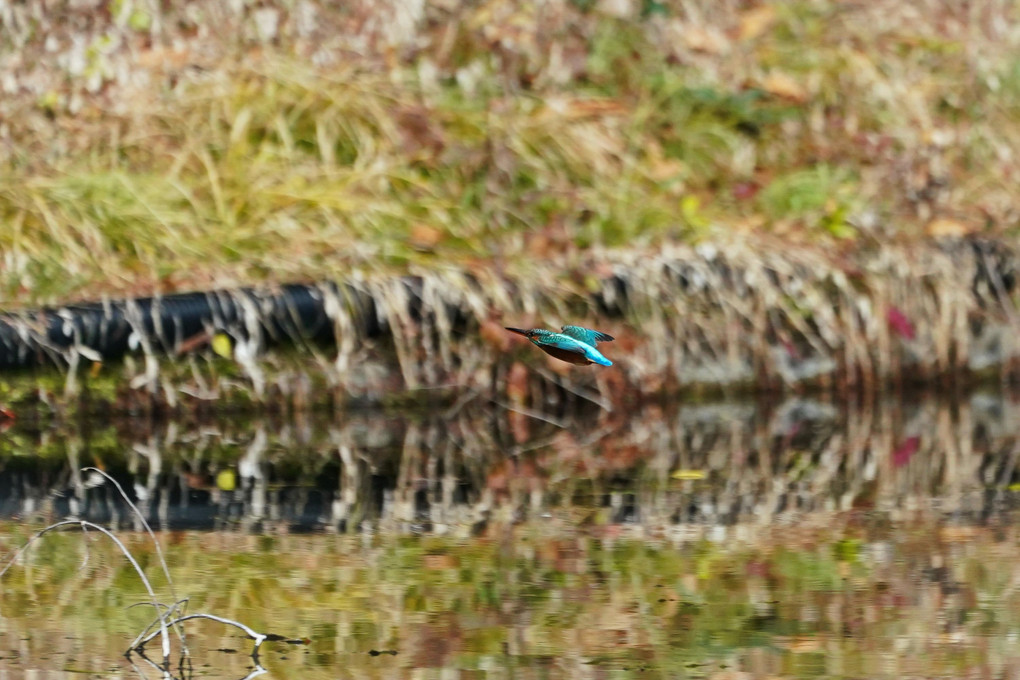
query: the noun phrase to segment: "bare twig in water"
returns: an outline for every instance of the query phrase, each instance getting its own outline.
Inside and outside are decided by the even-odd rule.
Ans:
[[[159,542],[144,516],[130,499],[119,483],[111,476],[105,472],[95,467],[84,467],[82,472],[96,472],[114,485],[124,500],[141,522],[152,541],[156,551],[158,559],[166,579],[171,596],[175,601],[175,606],[180,603],[187,603],[187,598],[179,599],[176,594],[166,561]],[[183,629],[175,628],[184,649],[184,654],[188,653]],[[172,610],[168,610],[167,615],[168,617]]]
[[[119,483],[111,476],[105,472],[95,467],[86,467],[81,469],[84,472],[93,472],[97,473],[113,484],[117,489],[123,499],[139,519],[153,543],[162,569],[167,581],[169,591],[174,600],[178,600],[169,571],[168,565],[162,551],[161,546],[154,533],[143,514],[139,511],[137,507],[130,499]]]
[[[169,606],[159,602],[160,607],[167,609],[162,619],[169,619],[179,611],[183,613],[184,609],[189,601],[188,597],[175,602]],[[159,625],[160,620],[157,618],[144,629],[135,639],[128,648],[135,649],[141,644],[141,640],[152,631],[155,626]],[[183,652],[185,656],[189,654],[187,647],[184,642],[183,632],[181,628],[174,626],[174,628],[179,634],[183,647]],[[129,609],[139,606],[144,603],[138,603],[128,606]]]
[[[168,662],[171,650],[166,621],[155,593],[149,581],[141,567],[127,548],[114,534],[102,526],[83,520],[65,520],[51,525],[37,532],[20,548],[16,552],[0,571],[0,579],[4,576],[9,569],[30,546],[49,532],[71,526],[94,529],[105,535],[113,541],[129,561],[137,573],[150,597],[150,603],[156,609],[160,626],[158,633],[161,637],[161,641],[164,661]]]
[[[170,606],[159,601],[151,584],[138,562],[121,540],[109,530],[97,524],[83,520],[65,520],[48,526],[38,531],[22,546],[15,553],[0,570],[1,579],[7,572],[35,542],[50,532],[71,527],[80,528],[85,534],[90,529],[97,531],[110,538],[132,565],[142,582],[149,596],[149,604],[156,610],[156,620],[149,624],[134,640],[128,650],[129,656],[132,651],[139,653],[147,662],[152,663],[142,652],[145,644],[157,636],[161,637],[161,647],[163,654],[163,666],[158,668],[166,676],[170,658],[171,648],[168,629],[173,628],[178,634],[181,641],[182,659],[188,657],[189,653],[181,625],[184,621],[201,618],[212,620],[239,628],[256,642],[251,657],[256,660],[256,670],[247,677],[254,677],[265,672],[257,662],[260,645],[268,639],[283,639],[255,631],[243,623],[206,613],[181,615],[188,602],[188,598],[176,599]],[[154,533],[142,514],[129,498],[119,483],[103,471],[88,466],[83,471],[96,472],[114,484],[124,500],[140,520],[153,541],[170,590],[174,591],[167,563]]]
[[[266,634],[259,633],[242,623],[226,618],[204,613],[196,613],[179,617],[168,623],[168,625],[176,625],[185,621],[195,619],[207,619],[235,627],[243,631],[247,636],[255,641],[255,645],[252,656],[257,658],[259,649],[261,645],[269,636]],[[159,631],[153,631],[141,640],[137,646],[142,647],[157,635]]]

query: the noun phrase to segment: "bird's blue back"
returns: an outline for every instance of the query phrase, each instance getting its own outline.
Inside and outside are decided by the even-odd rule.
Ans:
[[[602,332],[582,327],[568,325],[561,328],[561,333],[593,347],[599,342],[612,341],[614,337]]]

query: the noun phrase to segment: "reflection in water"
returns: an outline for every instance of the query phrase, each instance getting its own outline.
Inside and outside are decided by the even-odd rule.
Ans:
[[[83,465],[97,465],[119,478],[156,526],[170,528],[356,532],[367,528],[404,533],[476,533],[490,521],[518,521],[556,509],[597,513],[599,523],[616,523],[691,537],[708,528],[767,524],[814,511],[875,508],[898,515],[933,504],[953,517],[980,521],[1008,503],[1017,461],[1019,405],[985,393],[952,403],[935,399],[842,408],[812,399],[789,399],[777,405],[727,402],[677,406],[642,405],[625,414],[596,411],[568,418],[461,404],[454,413],[415,414],[402,418],[382,412],[349,413],[281,422],[244,420],[232,415],[210,422],[146,424],[120,420],[71,432],[59,430],[8,432],[0,449],[0,513],[8,517],[51,519],[72,515],[99,522],[131,522],[123,506],[97,476],[78,472]]]
[[[163,537],[177,589],[192,596],[192,609],[240,620],[258,630],[312,640],[304,646],[266,643],[261,659],[270,677],[579,678],[712,677],[716,678],[961,676],[1020,677],[1020,538],[1014,520],[1019,407],[1011,401],[979,393],[954,403],[935,399],[844,408],[804,398],[769,404],[735,403],[635,407],[631,413],[525,414],[465,402],[451,413],[398,418],[374,412],[312,419],[141,424],[121,421],[76,432],[13,430],[4,435],[0,481],[4,515],[35,526],[71,514],[116,526],[151,574],[156,572],[154,553],[108,488],[78,468],[97,464],[118,477],[156,524],[172,530]],[[63,534],[43,543],[0,583],[0,672],[54,671],[53,677],[124,675],[118,654],[149,614],[125,608],[145,594],[116,551],[96,538]],[[193,676],[242,678],[254,669],[245,640],[210,623],[192,630]],[[5,552],[24,542],[28,527],[8,520],[0,539]]]

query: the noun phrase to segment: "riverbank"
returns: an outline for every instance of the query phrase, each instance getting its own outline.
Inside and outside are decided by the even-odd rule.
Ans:
[[[448,401],[496,399],[535,408],[565,400],[593,401],[609,409],[639,400],[728,394],[813,392],[845,400],[926,388],[963,391],[976,384],[1011,384],[1017,377],[1016,251],[1001,242],[969,238],[826,252],[816,247],[783,246],[780,241],[744,238],[659,249],[656,253],[617,249],[551,264],[545,261],[504,271],[426,268],[398,277],[360,277],[295,289],[301,296],[270,287],[261,294],[228,291],[121,306],[109,303],[0,317],[5,357],[59,368],[46,382],[54,402],[72,400],[83,390],[128,403],[171,406],[223,398],[235,404],[275,403],[287,408],[313,403]],[[575,368],[545,355],[503,329],[503,325],[556,327],[575,322],[609,331],[617,340],[603,346],[614,366]],[[13,402],[38,392],[30,372],[8,382],[4,397]]]
[[[130,1],[4,5],[0,55],[0,285],[10,348],[61,366],[62,392],[74,396],[84,381],[113,378],[155,401],[234,390],[242,401],[300,392],[358,399],[427,390],[512,397],[522,403],[584,392],[606,404],[652,395],[816,390],[847,396],[915,385],[957,389],[976,382],[1010,380],[1015,368],[1016,182],[1020,143],[1011,133],[1020,95],[1015,59],[1020,33],[1013,8],[901,7],[899,3],[790,2],[754,6],[659,2],[367,3],[333,11],[315,2],[245,5],[202,1],[166,8]],[[276,286],[303,282],[365,292],[367,307],[338,300],[326,310],[335,348],[304,345],[305,362],[264,353],[257,308],[236,324],[211,319],[206,333],[147,342],[142,332],[122,365],[97,347],[49,332],[21,312],[82,302]],[[600,326],[619,339],[606,350],[616,365],[609,371],[572,371],[503,336],[501,325],[556,327],[567,322]]]
[[[905,7],[898,3],[791,2],[760,5],[560,0],[548,3],[363,3],[336,12],[317,2],[236,4],[201,0],[181,7],[95,1],[4,5],[0,50],[0,175],[0,286],[5,306],[33,307],[100,298],[344,278],[352,272],[401,276],[413,268],[500,271],[539,262],[557,263],[619,248],[655,253],[661,248],[749,233],[832,252],[912,243],[923,237],[1015,234],[1018,141],[1011,132],[1020,94],[1015,60],[1020,34],[1012,7]]]

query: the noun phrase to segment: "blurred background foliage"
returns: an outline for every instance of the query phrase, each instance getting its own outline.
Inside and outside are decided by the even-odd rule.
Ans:
[[[593,247],[651,249],[672,241],[696,241],[736,233],[781,235],[785,241],[856,244],[981,232],[1006,234],[1014,227],[1020,134],[1014,122],[1020,96],[1020,24],[1015,3],[998,0],[983,3],[804,0],[771,3],[632,0],[353,2],[337,7],[312,0],[222,3],[205,0],[167,5],[133,0],[32,2],[0,5],[0,291],[8,302],[39,303],[116,293],[204,288],[267,281],[327,278],[356,269],[402,272],[414,267],[513,268],[537,261],[558,265]]]

